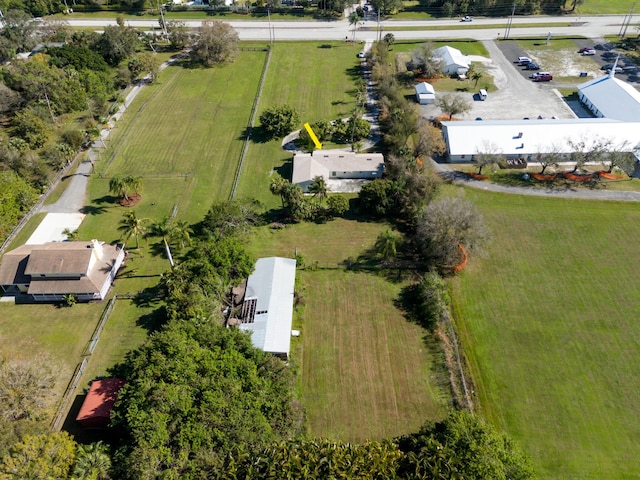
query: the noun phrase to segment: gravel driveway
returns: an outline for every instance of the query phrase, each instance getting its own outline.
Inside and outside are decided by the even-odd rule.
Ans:
[[[513,42],[501,42],[501,49],[503,44],[515,45],[516,49],[507,53],[508,59],[494,41],[483,41],[491,58],[472,56],[472,61],[484,63],[487,71],[493,78],[498,91],[489,93],[486,101],[480,101],[476,93],[468,92],[453,94],[462,96],[472,103],[472,110],[466,114],[455,116],[459,120],[472,120],[479,117],[485,120],[494,119],[509,119],[536,118],[540,115],[549,118],[553,116],[560,118],[576,118],[575,114],[564,101],[559,93],[548,83],[535,83],[520,73],[517,65],[512,61],[527,54]],[[422,116],[428,118],[440,116],[441,112],[435,105],[420,105]]]

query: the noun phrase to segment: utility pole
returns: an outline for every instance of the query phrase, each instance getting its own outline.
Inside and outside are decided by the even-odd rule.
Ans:
[[[381,40],[381,34],[380,15],[380,7],[381,7],[380,5],[377,9],[377,18],[378,30],[377,41],[380,42]]]
[[[270,45],[273,44],[273,35],[271,23],[270,18],[270,10],[268,7],[267,11],[268,15],[268,19],[269,37],[269,41]]]
[[[516,3],[514,2],[512,7],[512,11],[511,15],[508,20],[507,26],[505,30],[504,40],[505,39],[506,41],[509,37],[510,32],[513,20],[513,17],[515,13]]]
[[[159,2],[157,3],[161,19],[162,29],[165,37],[168,37],[168,33],[166,28],[166,24],[163,12],[164,8],[163,5],[160,5]]]
[[[631,22],[633,13],[636,4],[635,1],[631,8],[628,15],[628,19],[625,24],[625,22],[623,22],[623,30],[620,36],[623,39],[626,34],[627,29]]]

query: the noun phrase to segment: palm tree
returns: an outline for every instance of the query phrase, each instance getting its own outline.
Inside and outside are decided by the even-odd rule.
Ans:
[[[100,441],[99,442],[87,445],[79,445],[73,471],[72,478],[79,480],[106,480],[110,478],[109,471],[111,467],[111,460],[107,452],[106,446]]]
[[[469,78],[475,82],[474,87],[475,88],[476,88],[479,81],[479,80],[483,78],[483,73],[479,71],[475,71],[475,69],[471,74]]]
[[[284,195],[283,195],[287,182],[284,178],[275,172],[271,179],[270,186],[270,191],[275,195],[280,195],[282,204],[284,208]]]
[[[128,200],[127,188],[127,184],[124,177],[116,176],[110,179],[109,184],[109,192],[117,195],[127,200]]]
[[[139,190],[140,190],[142,186],[142,182],[140,177],[126,176],[124,179],[127,185],[127,187],[134,190],[136,194],[139,194]]]
[[[179,221],[174,223],[170,236],[171,243],[176,244],[182,249],[187,245],[191,245],[191,229],[186,221]]]
[[[149,220],[147,219],[138,217],[134,210],[128,210],[120,221],[118,228],[118,231],[122,232],[122,238],[125,242],[132,236],[134,236],[136,241],[136,250],[139,246],[139,237],[144,235],[146,231],[145,223]]]
[[[159,221],[152,224],[146,236],[154,237],[158,237],[162,239],[168,259],[172,268],[175,266],[171,252],[171,249],[168,240],[171,237],[174,230],[174,225],[172,224],[172,220],[169,216],[165,216]]]
[[[313,178],[312,184],[308,187],[308,192],[313,194],[313,196],[318,198],[321,203],[326,196],[328,191],[328,188],[325,180],[323,176],[317,176]]]
[[[349,19],[349,25],[353,27],[352,40],[355,41],[355,35],[357,24],[358,24],[360,20],[360,16],[355,12],[354,12],[350,14]]]
[[[397,256],[397,249],[400,242],[400,237],[395,233],[389,229],[387,229],[380,234],[376,240],[374,247],[375,252],[384,260],[388,260]]]

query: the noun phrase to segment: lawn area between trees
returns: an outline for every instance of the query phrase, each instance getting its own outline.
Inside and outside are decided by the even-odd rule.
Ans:
[[[472,373],[482,414],[508,432],[533,459],[542,479],[631,478],[640,475],[640,468],[635,460],[640,454],[637,438],[637,413],[640,409],[640,391],[638,373],[640,330],[637,320],[640,315],[640,277],[636,272],[640,257],[635,241],[640,234],[640,205],[632,203],[599,202],[504,195],[465,189],[464,195],[479,206],[495,237],[485,259],[476,259],[452,284],[456,320]]]
[[[295,340],[294,364],[300,371],[298,386],[305,409],[309,433],[313,436],[356,442],[389,438],[415,430],[427,420],[437,420],[445,415],[450,396],[446,388],[447,376],[436,346],[425,343],[426,331],[406,319],[394,303],[406,282],[388,280],[382,272],[347,271],[337,266],[350,257],[356,259],[372,249],[378,235],[389,226],[383,222],[366,222],[338,219],[325,224],[301,223],[278,231],[261,226],[251,243],[250,250],[257,256],[277,255],[292,256],[296,250],[306,265],[332,266],[329,270],[298,270],[297,290],[303,307],[298,306],[294,328],[301,330],[301,337]]]

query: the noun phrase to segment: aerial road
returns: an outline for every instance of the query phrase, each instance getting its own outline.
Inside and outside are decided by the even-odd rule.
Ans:
[[[372,41],[377,39],[380,31],[384,34],[391,32],[397,40],[436,38],[442,39],[461,38],[471,38],[479,40],[492,40],[503,38],[508,19],[501,18],[474,19],[473,24],[465,23],[461,24],[458,19],[450,20],[386,20],[379,23],[374,20],[367,20],[358,24],[355,36],[357,41]],[[352,37],[352,29],[347,20],[333,21],[248,21],[228,21],[239,34],[241,40],[305,40],[338,40]],[[555,35],[576,35],[592,38],[601,38],[606,35],[619,34],[625,15],[608,15],[606,16],[554,16],[514,17],[511,30],[510,37],[546,35],[550,32]],[[109,25],[116,25],[115,19],[75,19],[71,16],[67,20],[72,27],[93,27],[99,29]],[[158,20],[127,20],[126,24],[132,27],[158,27]],[[185,25],[196,29],[202,21],[186,20]],[[632,23],[629,28],[633,32],[636,28],[636,24]],[[528,26],[518,27],[519,23]],[[537,23],[541,26],[530,26]],[[459,28],[462,24],[466,28]],[[477,28],[468,28],[472,25]],[[269,31],[271,25],[271,36]]]

